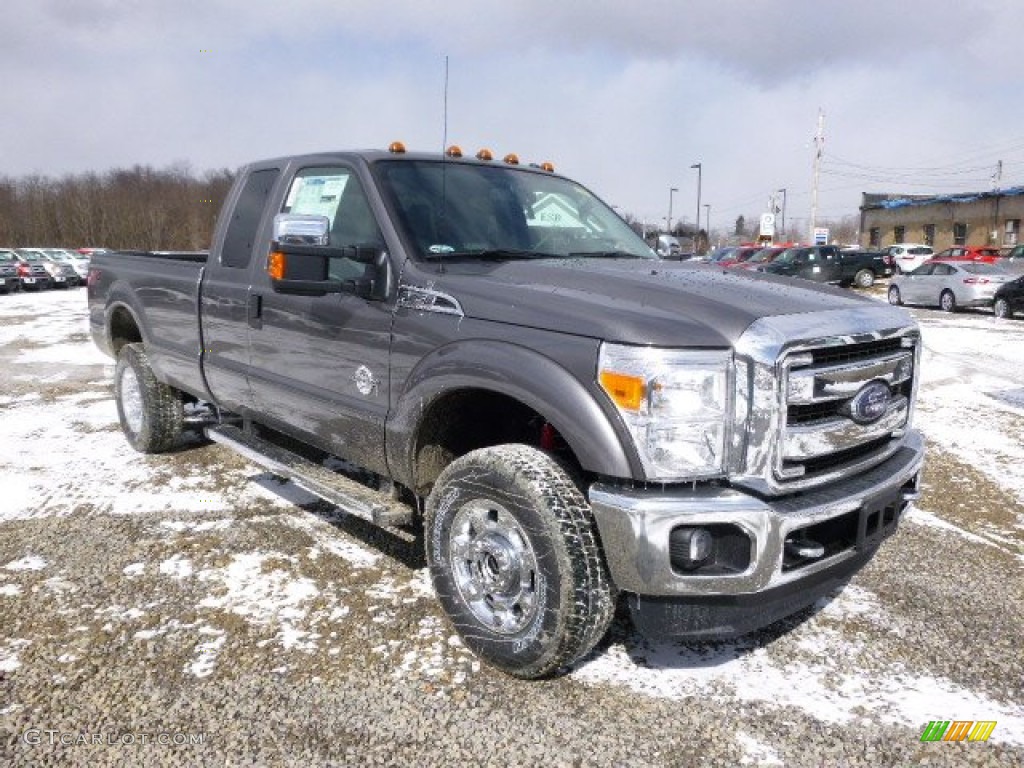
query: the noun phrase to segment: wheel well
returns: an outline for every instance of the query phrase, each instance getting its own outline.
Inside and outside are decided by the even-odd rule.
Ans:
[[[474,389],[451,392],[439,398],[432,403],[421,421],[416,440],[413,473],[416,494],[426,496],[441,471],[453,460],[476,449],[510,443],[528,444],[546,450],[576,478],[580,473],[579,464],[572,450],[553,426],[539,413],[512,397],[491,391]]]
[[[141,332],[134,317],[128,309],[122,306],[114,309],[108,319],[108,325],[111,347],[115,357],[124,345],[142,341]]]

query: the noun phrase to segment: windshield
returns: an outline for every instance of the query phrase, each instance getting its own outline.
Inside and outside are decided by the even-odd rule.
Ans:
[[[46,260],[43,255],[37,252],[33,251],[19,251],[22,259],[26,261],[44,261]]]
[[[52,260],[57,261],[70,261],[70,256],[64,252],[54,249],[50,249],[45,252],[48,257]]]
[[[790,248],[780,253],[773,261],[779,263],[788,263],[793,262],[803,249],[795,248]]]
[[[409,241],[421,258],[434,259],[462,256],[496,258],[656,258],[655,254],[629,226],[610,208],[584,188],[568,180],[547,173],[506,166],[487,166],[429,160],[382,161],[377,166],[384,192],[388,196]]]

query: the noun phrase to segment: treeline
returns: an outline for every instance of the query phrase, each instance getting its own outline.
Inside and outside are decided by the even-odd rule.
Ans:
[[[201,250],[209,247],[217,214],[233,180],[233,172],[224,169],[197,176],[186,167],[178,165],[163,169],[139,165],[125,169],[115,169],[102,174],[84,173],[55,178],[36,176],[16,178],[0,177],[0,247],[103,247],[119,249],[171,250]]]

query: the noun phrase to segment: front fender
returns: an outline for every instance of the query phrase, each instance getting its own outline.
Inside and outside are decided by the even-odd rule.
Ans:
[[[424,416],[439,397],[455,391],[467,389],[487,390],[513,398],[539,413],[557,430],[573,451],[583,469],[606,476],[620,478],[641,477],[639,460],[631,446],[625,447],[608,413],[578,378],[553,359],[533,349],[499,340],[474,339],[450,344],[435,350],[420,361],[409,375],[387,422],[387,449],[389,465],[398,480],[407,485],[412,485],[417,431]]]

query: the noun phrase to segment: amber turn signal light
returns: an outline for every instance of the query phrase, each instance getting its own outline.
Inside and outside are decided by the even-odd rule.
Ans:
[[[636,376],[607,371],[602,371],[599,378],[601,386],[617,405],[626,410],[638,411],[642,405],[646,394],[644,380]]]
[[[286,258],[284,253],[275,251],[270,253],[268,258],[266,273],[273,279],[282,281],[285,277]]]

